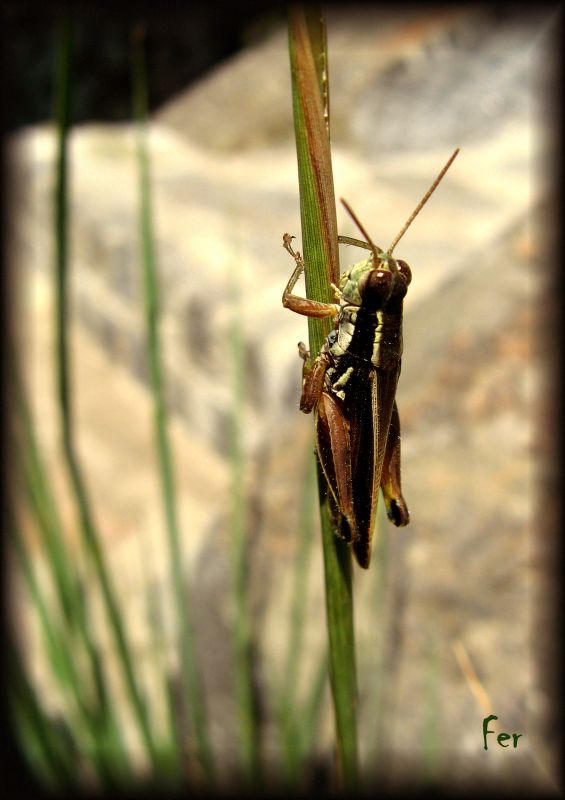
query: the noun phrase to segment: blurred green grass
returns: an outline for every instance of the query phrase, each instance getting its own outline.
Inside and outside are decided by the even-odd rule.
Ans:
[[[216,769],[206,713],[206,689],[199,672],[187,576],[182,567],[182,532],[177,510],[172,444],[169,440],[159,326],[158,259],[154,242],[149,149],[147,133],[147,88],[142,29],[135,29],[132,39],[132,84],[139,190],[140,265],[143,273],[148,359],[154,410],[155,441],[175,616],[176,642],[183,692],[183,709],[177,708],[173,694],[174,675],[164,652],[162,605],[148,581],[146,592],[152,651],[151,665],[166,711],[166,731],[157,729],[146,685],[136,667],[137,655],[128,626],[127,611],[119,601],[75,444],[73,393],[70,378],[70,261],[67,247],[72,220],[69,214],[68,138],[72,125],[72,21],[65,15],[57,28],[55,80],[57,151],[53,204],[56,388],[61,450],[80,533],[79,552],[72,553],[42,452],[26,390],[15,359],[13,382],[14,451],[18,453],[17,478],[9,522],[11,542],[34,615],[41,629],[46,668],[60,690],[56,714],[38,686],[26,656],[27,644],[14,631],[10,641],[9,662],[13,722],[22,750],[37,778],[52,790],[105,789],[193,785],[213,787]],[[232,476],[232,588],[236,703],[239,709],[239,776],[249,788],[260,786],[263,772],[260,723],[253,683],[255,638],[248,602],[248,536],[246,531],[245,466],[241,442],[244,390],[241,315],[236,278],[232,286],[233,317],[230,362],[234,378],[230,459]],[[281,746],[290,783],[298,787],[315,738],[327,671],[326,656],[322,658],[304,704],[300,705],[293,689],[303,661],[306,581],[313,538],[311,510],[313,498],[312,466],[309,462],[305,475],[293,596],[288,632],[286,679],[274,687],[274,705],[285,711],[279,716]],[[129,707],[115,698],[107,652],[102,652],[104,636],[92,617],[92,578],[101,597],[113,649]],[[144,752],[141,766],[133,756],[125,731],[132,723]],[[37,575],[46,567],[47,577]]]
[[[159,331],[159,255],[155,245],[147,116],[147,80],[142,31],[136,28],[132,41],[132,90],[135,128],[139,210],[140,271],[143,277],[147,352],[154,416],[155,449],[163,507],[163,547],[168,553],[170,569],[167,587],[174,612],[174,659],[164,633],[168,604],[160,588],[151,583],[151,564],[143,563],[146,578],[145,597],[150,633],[150,679],[140,668],[127,613],[114,584],[110,553],[105,550],[76,449],[70,372],[69,239],[68,137],[72,126],[72,27],[64,18],[57,32],[55,77],[57,152],[53,209],[56,358],[56,396],[59,413],[60,443],[80,535],[78,551],[70,552],[68,522],[65,526],[19,369],[13,373],[14,449],[17,453],[16,496],[9,518],[10,541],[27,596],[27,609],[41,633],[45,669],[59,694],[49,698],[27,658],[28,648],[24,638],[13,634],[8,655],[13,721],[24,754],[41,783],[55,789],[217,786],[223,753],[217,749],[210,728],[206,682],[200,672],[189,580],[183,566],[183,536],[191,533],[179,518],[174,471],[174,444],[168,433],[162,346]],[[233,318],[226,359],[232,380],[230,468],[231,478],[230,543],[232,628],[235,676],[233,681],[238,779],[250,790],[272,785],[280,778],[290,792],[307,789],[319,751],[317,737],[326,702],[328,669],[337,688],[345,725],[337,733],[346,786],[356,786],[358,774],[376,777],[383,736],[382,709],[387,688],[385,663],[369,664],[367,720],[373,746],[368,748],[367,764],[357,765],[356,675],[350,552],[326,525],[324,539],[328,570],[330,628],[344,625],[340,652],[323,649],[313,665],[305,634],[309,610],[308,583],[318,526],[313,513],[317,498],[315,465],[310,454],[303,466],[302,495],[296,498],[299,511],[290,603],[285,620],[286,648],[280,671],[270,677],[260,697],[256,682],[258,638],[250,608],[250,532],[245,487],[247,468],[242,441],[245,421],[244,313],[237,273],[227,271]],[[386,537],[374,537],[379,544],[374,560],[376,619],[384,637],[389,622],[382,608],[386,591]],[[430,772],[436,772],[437,719],[435,713],[437,671],[430,665],[429,726],[422,745]],[[264,707],[272,711],[277,735],[279,770],[273,774],[262,743]],[[106,629],[101,629],[93,608],[101,597]],[[326,773],[333,776],[333,753],[324,753]],[[341,623],[332,614],[345,598],[347,603]],[[125,694],[117,695],[114,673],[117,669]],[[180,676],[181,703],[173,688]],[[148,692],[148,682],[159,687],[157,694]]]

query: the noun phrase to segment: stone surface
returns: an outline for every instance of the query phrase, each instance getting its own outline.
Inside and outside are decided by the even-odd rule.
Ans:
[[[540,740],[542,710],[551,699],[537,682],[530,633],[536,577],[532,571],[536,469],[534,414],[540,396],[543,366],[532,359],[532,335],[543,316],[541,288],[550,278],[534,252],[550,180],[539,167],[552,151],[539,86],[550,68],[552,17],[547,8],[492,13],[487,7],[436,12],[403,9],[380,16],[379,10],[362,7],[350,13],[331,11],[328,22],[334,174],[337,196],[346,196],[381,247],[394,237],[455,146],[463,149],[441,186],[395,252],[412,266],[413,279],[405,306],[405,352],[398,396],[403,430],[403,480],[412,515],[411,526],[399,532],[382,522],[370,572],[355,571],[360,677],[361,746],[367,775],[437,777],[446,783],[481,777],[487,785],[511,787],[541,780],[547,742]],[[214,737],[226,771],[235,759],[230,646],[230,467],[227,459],[238,355],[233,342],[243,336],[245,481],[254,621],[258,642],[258,683],[264,706],[266,752],[277,760],[271,692],[282,680],[303,463],[310,448],[311,421],[297,412],[301,372],[295,342],[306,337],[305,321],[282,309],[279,299],[293,264],[280,245],[282,232],[300,233],[285,31],[281,32],[222,66],[155,115],[150,138],[163,336],[187,571],[190,577]],[[156,590],[166,589],[169,579],[152,439],[144,339],[137,222],[137,183],[133,132],[127,126],[86,126],[75,129],[71,137],[73,360],[80,451],[120,591],[131,612],[132,631],[147,669],[151,647],[146,617],[147,571]],[[20,333],[41,433],[62,497],[50,379],[49,222],[54,140],[51,128],[19,132],[11,148],[14,229],[10,253],[14,268],[25,274]],[[503,728],[525,733],[510,771],[504,750],[485,761],[481,732],[482,712],[452,651],[462,641]],[[299,689],[304,694],[324,644],[321,556],[316,538],[310,570],[306,638],[310,646]],[[332,717],[326,706],[317,747],[325,758],[331,753]],[[340,233],[356,234],[340,209]],[[360,257],[347,247],[341,267]]]

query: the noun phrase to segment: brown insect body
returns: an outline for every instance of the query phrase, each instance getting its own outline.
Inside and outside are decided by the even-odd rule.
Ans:
[[[372,536],[380,486],[383,491],[388,517],[398,526],[409,522],[409,513],[400,489],[400,431],[395,396],[401,366],[402,344],[402,305],[410,280],[410,270],[405,262],[392,263],[390,258],[372,255],[345,273],[340,283],[341,294],[339,314],[334,331],[329,335],[320,355],[326,366],[323,386],[316,405],[316,440],[317,454],[330,489],[330,500],[337,532],[352,544],[357,560],[362,567],[369,567]]]
[[[379,488],[383,493],[388,517],[398,527],[409,523],[409,512],[401,491],[400,468],[400,422],[395,397],[401,368],[403,300],[411,280],[411,271],[406,262],[392,258],[393,249],[436,187],[457,154],[456,150],[386,253],[375,246],[348,205],[343,203],[368,241],[339,237],[340,242],[359,246],[371,251],[368,258],[350,267],[342,276],[338,287],[334,287],[339,304],[328,304],[297,297],[292,291],[304,267],[300,254],[294,251],[288,233],[283,238],[283,245],[295,259],[296,267],[283,294],[283,305],[298,313],[313,317],[333,316],[335,325],[316,358],[312,362],[304,345],[299,344],[299,353],[303,359],[303,386],[300,407],[306,414],[315,409],[316,423],[316,452],[328,485],[328,498],[337,534],[351,543],[358,563],[365,568],[369,567]]]

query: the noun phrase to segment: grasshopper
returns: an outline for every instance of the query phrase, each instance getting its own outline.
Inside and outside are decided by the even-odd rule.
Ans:
[[[300,408],[305,414],[315,410],[316,438],[316,453],[328,486],[327,496],[336,533],[350,543],[360,566],[368,569],[379,489],[382,490],[388,518],[397,526],[406,526],[411,518],[401,490],[400,457],[400,422],[395,396],[401,368],[403,300],[411,280],[411,271],[407,263],[392,256],[395,247],[436,188],[458,153],[457,148],[386,252],[375,245],[348,204],[342,202],[366,241],[338,235],[339,243],[352,244],[370,251],[368,258],[350,267],[341,277],[338,288],[332,284],[336,303],[325,303],[300,297],[292,292],[305,266],[301,254],[292,248],[292,236],[284,233],[283,246],[293,258],[296,266],[283,293],[283,306],[305,316],[318,318],[333,317],[334,327],[314,360],[302,342],[298,344],[299,355],[303,361],[303,376]]]

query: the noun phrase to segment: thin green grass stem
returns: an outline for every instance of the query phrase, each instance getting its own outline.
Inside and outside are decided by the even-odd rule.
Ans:
[[[181,739],[178,728],[180,722],[175,700],[173,686],[167,660],[167,628],[162,606],[162,591],[160,583],[155,582],[151,568],[151,551],[144,538],[140,538],[140,555],[143,571],[143,584],[145,588],[146,614],[150,635],[150,647],[153,671],[162,687],[162,695],[164,699],[167,729],[161,748],[164,758],[163,768],[165,773],[170,773],[173,784],[178,781],[182,771],[182,754]]]
[[[69,790],[79,785],[77,763],[74,754],[63,741],[42,707],[36,692],[28,678],[16,647],[12,641],[8,640],[7,655],[6,659],[11,690],[10,695],[11,709],[22,746],[39,773],[54,790]]]
[[[333,302],[330,282],[337,283],[339,274],[337,227],[329,138],[328,65],[324,22],[318,6],[309,6],[306,12],[301,6],[291,7],[289,18],[289,46],[292,82],[294,122],[297,152],[303,249],[306,268],[306,295],[327,302]],[[338,776],[343,788],[350,790],[356,787],[358,778],[357,730],[357,687],[353,614],[351,551],[347,544],[335,536],[326,498],[327,487],[320,467],[318,477],[324,560],[330,677],[335,715]],[[310,350],[314,355],[318,352],[329,330],[329,321],[309,319]]]
[[[89,718],[82,721],[88,727],[92,727],[96,742],[102,738],[108,742],[102,749],[113,754],[113,770],[124,777],[129,774],[127,753],[113,704],[109,701],[107,687],[98,645],[88,625],[84,597],[74,565],[67,549],[55,500],[41,456],[32,418],[17,369],[11,364],[11,379],[18,432],[15,451],[19,457],[17,467],[34,519],[61,614],[55,615],[56,609],[49,607],[45,616],[40,607],[36,608],[41,621],[60,615],[63,625],[61,645],[67,651],[61,655],[69,658],[71,669],[79,653],[77,648],[84,648],[90,671],[86,684],[89,688],[88,696],[79,703]],[[25,575],[28,568],[22,559],[27,555],[18,533],[14,543]],[[74,676],[71,681],[72,689],[78,691],[85,683]],[[28,587],[37,605],[37,596],[27,575]],[[100,763],[105,775],[111,766]],[[46,631],[46,643],[54,638]]]
[[[71,707],[69,717],[77,723],[77,738],[81,741],[81,753],[88,755],[92,761],[102,785],[107,788],[122,785],[128,773],[123,743],[115,726],[113,718],[107,714],[106,707],[95,706],[92,702],[90,682],[85,682],[79,671],[75,654],[69,644],[68,638],[63,635],[41,587],[16,522],[12,518],[10,528],[11,540],[15,550],[22,573],[43,633],[46,653],[53,675],[60,686],[65,700],[70,701]],[[43,723],[47,728],[50,722],[44,719]],[[38,705],[36,711],[41,713]]]

